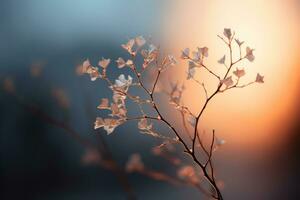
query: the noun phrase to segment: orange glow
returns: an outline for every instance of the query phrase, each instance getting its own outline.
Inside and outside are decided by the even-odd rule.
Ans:
[[[300,34],[299,15],[300,5],[296,5],[297,1],[282,1],[266,0],[262,1],[248,0],[235,0],[221,1],[213,0],[203,1],[175,1],[170,13],[166,19],[165,32],[167,42],[176,41],[176,43],[169,45],[173,52],[179,53],[175,56],[180,57],[180,50],[186,47],[193,48],[205,46],[209,47],[209,56],[206,63],[212,69],[220,74],[225,70],[223,66],[217,64],[217,60],[228,52],[224,44],[216,35],[223,33],[223,28],[228,27],[235,31],[237,38],[245,42],[244,47],[249,46],[255,49],[256,60],[252,63],[246,61],[236,66],[245,68],[246,72],[245,82],[255,79],[255,75],[258,71],[265,76],[265,84],[257,84],[241,89],[236,89],[219,95],[211,102],[202,119],[203,127],[207,131],[215,128],[219,136],[236,145],[253,144],[271,144],[284,138],[293,115],[293,108],[298,93],[299,75],[300,71],[298,67],[300,63],[298,57],[300,50],[299,32]],[[195,112],[200,109],[200,101],[203,97],[202,88],[191,81],[187,81],[188,89],[185,98],[185,104],[190,105]],[[215,88],[217,83],[215,79],[202,71],[197,73],[198,78],[204,80],[210,80],[205,82],[210,92]],[[184,80],[187,63],[180,61],[180,65],[174,69],[175,79]],[[201,90],[201,96],[194,95]],[[235,51],[236,59],[239,54]]]

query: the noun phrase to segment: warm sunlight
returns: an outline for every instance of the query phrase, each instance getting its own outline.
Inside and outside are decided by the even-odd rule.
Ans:
[[[281,137],[289,126],[290,119],[293,115],[293,107],[296,96],[298,72],[297,65],[299,64],[297,56],[299,49],[299,26],[296,20],[299,16],[296,3],[292,1],[255,1],[251,0],[245,1],[232,0],[228,1],[177,1],[174,5],[172,14],[167,18],[165,28],[170,41],[178,41],[170,46],[178,52],[187,46],[192,49],[198,46],[208,46],[210,54],[206,62],[212,69],[217,70],[222,74],[224,67],[218,64],[217,60],[221,58],[226,50],[225,46],[215,33],[223,34],[221,27],[229,27],[235,30],[237,38],[246,42],[244,47],[249,46],[255,49],[254,55],[256,56],[254,63],[244,62],[236,67],[245,68],[248,77],[255,77],[255,73],[262,72],[265,76],[265,85],[254,85],[242,90],[237,89],[229,91],[220,98],[216,97],[208,108],[204,119],[205,129],[212,129],[223,130],[218,133],[231,142],[236,141],[237,145],[250,142],[259,143],[273,142]],[[194,110],[199,110],[199,103],[194,99],[200,99],[195,97],[186,99],[186,105],[193,103]],[[203,89],[188,80],[190,87],[194,88],[194,92],[189,89],[186,96],[190,97],[195,91]],[[197,78],[205,78],[207,74],[197,72]],[[211,84],[215,88],[216,82],[205,83],[209,89]],[[182,68],[187,69],[186,63],[182,63]],[[238,48],[236,47],[235,55],[238,56]],[[177,27],[184,27],[178,31]],[[177,21],[172,20],[176,16]],[[273,99],[281,99],[276,101]]]

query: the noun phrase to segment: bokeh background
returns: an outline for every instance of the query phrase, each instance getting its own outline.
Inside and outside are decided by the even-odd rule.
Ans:
[[[130,38],[138,35],[151,36],[156,43],[160,43],[178,58],[180,50],[186,47],[208,46],[210,50],[209,65],[216,66],[216,62],[226,51],[223,44],[216,35],[221,34],[224,27],[231,27],[239,38],[255,49],[255,63],[242,63],[250,77],[259,72],[265,75],[265,84],[230,92],[216,98],[208,108],[203,121],[205,130],[216,129],[218,136],[226,140],[226,145],[216,153],[216,169],[221,180],[225,183],[223,191],[225,199],[300,199],[299,189],[300,167],[299,128],[300,110],[298,105],[300,77],[299,73],[300,31],[300,0],[277,0],[179,1],[151,1],[129,0],[122,1],[96,0],[78,1],[64,0],[42,1],[35,0],[21,1],[13,0],[0,2],[0,66],[1,86],[7,77],[14,81],[18,97],[10,95],[1,88],[0,143],[1,199],[125,199],[126,197],[117,179],[112,172],[93,165],[85,165],[81,162],[86,150],[82,146],[62,129],[45,122],[27,109],[22,103],[36,106],[55,119],[66,122],[83,137],[98,142],[97,133],[102,135],[119,165],[123,166],[131,153],[140,153],[146,166],[171,173],[176,173],[165,161],[152,155],[151,147],[161,144],[159,140],[139,134],[134,123],[119,127],[115,133],[109,136],[102,131],[94,132],[93,127],[94,118],[102,114],[96,110],[100,98],[111,95],[104,84],[90,82],[88,77],[78,77],[74,69],[88,57],[95,64],[102,57],[115,59],[126,54],[119,46]],[[202,197],[197,190],[189,187],[178,187],[137,174],[128,175],[129,181],[139,199],[198,199]],[[184,101],[196,110],[200,105],[196,102],[197,97],[189,97],[200,89],[194,83],[186,83],[189,89]],[[187,64],[180,63],[171,72],[173,81],[182,79]],[[52,95],[61,90],[66,97],[66,105],[62,108]],[[33,70],[42,68],[41,75],[35,76]],[[119,70],[111,70],[112,77],[117,77]]]

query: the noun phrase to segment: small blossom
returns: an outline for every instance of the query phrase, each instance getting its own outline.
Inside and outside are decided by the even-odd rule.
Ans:
[[[253,62],[255,58],[255,56],[253,54],[254,49],[252,49],[249,47],[247,47],[246,50],[246,56],[245,57],[251,62]]]
[[[142,68],[143,66],[143,70],[144,69],[149,66],[150,62],[151,63],[157,58],[158,54],[158,50],[156,46],[152,44],[150,44],[148,49],[143,49],[141,52],[142,57],[143,55],[144,61]]]
[[[258,73],[257,72],[256,80],[254,80],[258,83],[264,83],[264,79],[263,81],[264,77],[265,76],[263,76]]]
[[[125,44],[120,45],[123,47],[121,48],[123,48],[129,53],[132,55],[135,55],[134,51],[132,50],[134,43],[135,45],[135,40],[134,39],[131,39]]]
[[[153,125],[151,124],[153,123],[148,124],[148,120],[145,118],[141,119],[138,123],[138,128],[141,130],[151,130]]]
[[[225,55],[220,59],[219,58],[218,63],[221,64],[225,64],[226,55],[225,57]]]
[[[240,46],[244,43],[244,41],[240,41],[239,39],[235,39],[236,43]]]
[[[116,61],[118,68],[123,68],[126,64],[125,60],[123,58],[119,57]]]
[[[84,71],[85,73],[87,69],[89,69],[87,68],[91,66],[89,59],[88,59],[84,61],[82,65]]]
[[[196,71],[195,67],[196,69],[196,64],[194,62],[190,61],[189,60],[189,65],[187,74],[187,78],[188,80],[194,78]]]
[[[114,130],[115,128],[121,124],[121,121],[117,119],[110,118],[102,119],[101,117],[97,117],[95,122],[94,125],[94,129],[102,128],[103,127],[106,132],[108,133],[106,134],[111,134]]]
[[[172,90],[171,88],[170,98],[169,100],[170,104],[172,104],[176,106],[178,106],[181,100],[182,94],[184,89],[185,89],[184,85],[183,85],[180,87],[177,82],[176,84],[172,84],[171,86]]]
[[[141,159],[141,156],[138,154],[132,154],[129,158],[126,164],[126,171],[129,172],[139,171],[143,171],[144,167],[144,165]]]
[[[99,62],[98,65],[102,67],[104,69],[106,69],[110,62],[110,59],[106,59],[102,58]]]
[[[193,51],[192,53],[192,57],[193,61],[197,62],[201,62],[201,56],[199,51]]]
[[[221,83],[225,85],[226,87],[227,88],[233,85],[234,81],[233,83],[232,76],[229,77],[221,81]]]
[[[98,78],[102,76],[100,74],[97,67],[93,67],[90,63],[88,59],[83,62],[81,72],[84,73],[85,73],[90,75],[91,81],[94,81]]]
[[[109,100],[106,98],[102,98],[101,101],[100,105],[96,108],[100,109],[110,109],[109,104]]]
[[[123,104],[124,103],[116,104],[118,103],[115,103],[111,104],[111,108],[110,106],[112,113],[109,115],[113,116],[116,116],[121,118],[125,118],[127,113],[127,110]]]
[[[128,59],[126,62],[126,65],[130,67],[132,67],[134,65],[132,60]]]
[[[232,34],[231,29],[229,28],[224,28],[224,32],[223,33],[225,37],[229,40],[231,40]]]
[[[177,61],[173,55],[169,55],[165,57],[163,64],[165,66],[170,66],[171,65],[172,66],[176,64],[177,62]]]
[[[188,59],[189,58],[190,50],[189,48],[185,48],[182,52],[181,57],[183,59]]]
[[[205,57],[208,57],[208,49],[209,51],[208,47],[204,47],[200,48],[198,46],[198,50],[201,55]]]
[[[240,78],[245,75],[245,70],[243,69],[239,69],[237,67],[235,71],[233,71],[233,74],[239,78]]]
[[[132,80],[133,80],[131,76],[129,74],[127,79],[126,79],[124,74],[122,74],[117,78],[119,79],[115,80],[115,83],[117,87],[128,87],[132,84]]]
[[[142,37],[144,36],[139,36],[135,38],[135,42],[137,46],[141,47],[142,46],[146,43],[146,40]]]
[[[154,44],[150,44],[149,47],[148,51],[149,53],[150,54],[151,54],[157,51],[158,49]]]

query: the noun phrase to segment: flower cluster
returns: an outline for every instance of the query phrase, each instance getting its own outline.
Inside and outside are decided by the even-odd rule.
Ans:
[[[203,172],[202,174],[210,184],[213,189],[211,196],[216,199],[222,199],[222,195],[215,179],[214,174],[214,169],[212,163],[212,154],[217,148],[225,143],[225,141],[216,137],[214,129],[211,136],[212,140],[208,148],[200,134],[198,125],[201,117],[207,105],[214,96],[234,88],[242,88],[257,83],[264,83],[264,76],[258,73],[253,81],[244,84],[240,84],[240,80],[246,75],[246,71],[244,67],[238,66],[242,60],[247,60],[252,63],[255,58],[253,49],[249,47],[243,48],[245,42],[235,38],[235,33],[226,27],[223,32],[223,36],[217,36],[225,43],[229,50],[229,54],[221,57],[217,62],[227,68],[225,74],[218,74],[211,69],[205,62],[209,55],[209,48],[204,46],[192,51],[188,48],[183,49],[180,58],[188,61],[187,80],[193,80],[200,84],[206,94],[206,99],[202,108],[198,113],[190,110],[182,101],[182,97],[186,88],[184,84],[176,83],[170,83],[170,91],[163,89],[164,93],[168,95],[169,102],[181,115],[183,120],[184,133],[180,133],[162,114],[159,108],[158,103],[154,97],[161,74],[166,72],[170,67],[176,65],[177,61],[174,56],[170,55],[162,56],[159,46],[149,43],[141,36],[131,39],[126,43],[120,46],[128,53],[129,58],[118,57],[115,61],[115,67],[120,69],[129,68],[132,73],[128,75],[120,74],[116,80],[112,81],[108,78],[107,69],[111,63],[111,59],[102,58],[98,63],[98,67],[93,66],[88,59],[84,61],[81,67],[81,72],[89,75],[92,81],[99,79],[107,82],[113,94],[111,100],[107,98],[101,99],[100,104],[97,108],[101,110],[110,110],[111,112],[107,118],[97,117],[94,128],[103,128],[109,134],[113,132],[116,128],[127,121],[136,120],[138,129],[143,133],[166,140],[173,143],[178,143],[182,144],[184,148],[184,152],[190,155]],[[215,90],[211,93],[206,90],[205,84],[194,77],[198,70],[205,70],[219,81]],[[189,180],[189,182],[198,183],[199,180],[193,167],[188,165],[177,171],[180,178]],[[152,121],[156,121],[164,123],[175,134],[173,138],[163,136],[155,131]],[[127,171],[141,171],[145,168],[138,155],[133,155],[129,160],[127,167]],[[136,103],[141,115],[135,116],[129,116],[126,106],[128,99]],[[153,81],[150,87],[145,84],[142,77],[149,68],[154,68]],[[131,89],[135,86],[144,91],[147,97],[136,96],[131,94]],[[144,107],[145,103],[153,108],[157,116],[146,113]],[[235,59],[232,51],[234,44],[239,48],[239,57]],[[198,157],[197,151],[203,151],[205,156],[205,160],[203,163]],[[162,155],[160,149],[155,149],[155,154]],[[188,135],[190,142],[185,141],[184,135]]]

